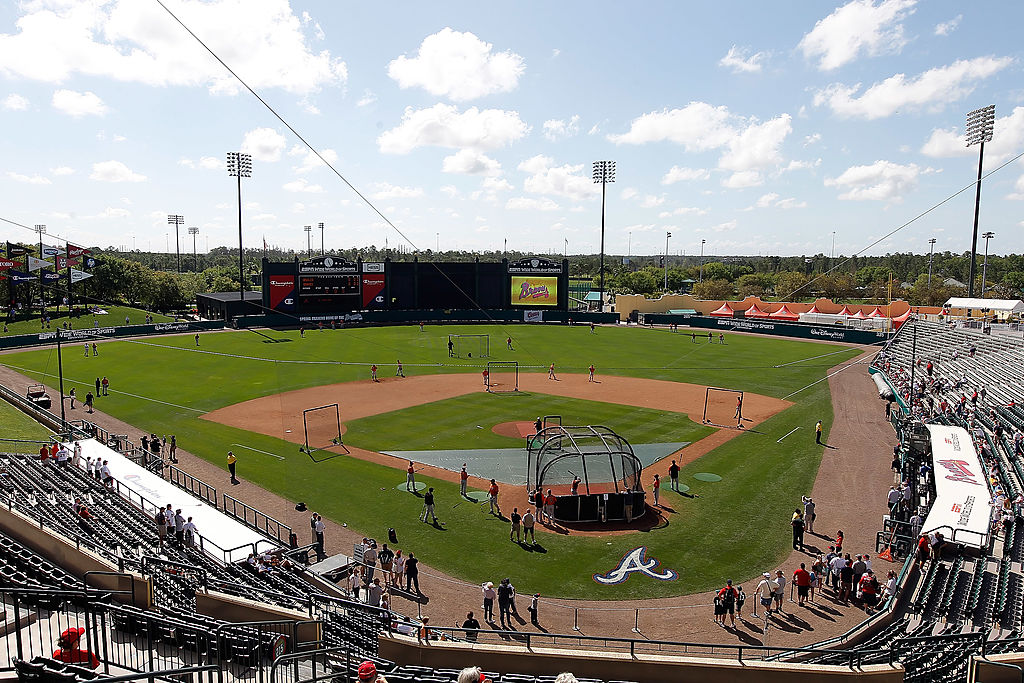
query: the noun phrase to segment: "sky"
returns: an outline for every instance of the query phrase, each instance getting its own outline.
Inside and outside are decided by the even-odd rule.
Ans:
[[[964,146],[965,113],[995,104],[995,138],[984,148],[986,173],[1024,153],[1023,2],[886,0],[686,3],[674,2],[356,3],[338,0],[164,0],[165,5],[391,222],[391,227],[154,0],[25,0],[0,6],[0,219],[47,226],[47,234],[85,245],[174,252],[175,236],[167,214],[183,215],[180,249],[192,251],[186,227],[199,227],[197,250],[237,244],[237,186],[223,162],[229,150],[253,155],[253,175],[241,181],[245,246],[307,249],[305,226],[323,222],[326,248],[402,246],[408,249],[516,250],[537,253],[596,253],[601,239],[601,186],[591,181],[594,160],[616,161],[615,182],[606,186],[605,251],[616,255],[658,253],[687,254],[725,255],[878,254],[929,250],[969,251],[979,147]],[[1017,158],[983,182],[980,231],[994,231],[991,253],[1024,252],[1024,163]],[[1,223],[0,239],[34,240],[33,232]],[[873,242],[942,202],[930,212],[872,247]]]

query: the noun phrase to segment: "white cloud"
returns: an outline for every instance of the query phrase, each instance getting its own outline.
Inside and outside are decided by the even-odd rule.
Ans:
[[[696,207],[679,207],[669,211],[663,211],[659,213],[659,218],[667,218],[680,215],[705,215],[708,213],[708,209],[703,209]]]
[[[711,225],[711,230],[718,233],[725,232],[730,232],[736,229],[738,225],[738,221],[735,219],[725,222],[712,226]]]
[[[746,171],[779,164],[782,160],[779,148],[792,130],[791,117],[787,114],[783,114],[763,123],[753,123],[729,141],[729,150],[720,158],[719,167],[730,171]]]
[[[531,175],[524,181],[524,190],[531,193],[561,196],[578,201],[597,195],[597,187],[589,176],[581,175],[584,170],[584,164],[553,166],[554,159],[543,155],[537,155],[520,163],[518,169]]]
[[[414,198],[423,196],[424,192],[422,188],[405,187],[392,185],[385,182],[375,184],[376,190],[372,196],[375,199],[397,199]]]
[[[623,134],[606,136],[615,144],[644,144],[649,142],[670,141],[684,146],[687,151],[694,152],[704,151],[724,146],[733,135],[734,131],[730,122],[732,117],[727,108],[723,106],[714,107],[704,102],[692,102],[682,109],[662,110],[645,114],[633,120],[629,131]]]
[[[76,172],[73,168],[66,166],[59,166],[54,168],[50,169],[51,174],[55,176],[64,176],[73,174]]]
[[[761,208],[771,208],[788,209],[805,208],[808,203],[794,199],[796,198],[789,198],[781,199],[778,193],[771,192],[763,195],[757,199],[753,205],[743,210],[748,211]]]
[[[363,96],[355,103],[359,107],[364,107],[374,103],[378,99],[375,93],[368,89],[365,89]]]
[[[813,168],[821,165],[823,159],[819,158],[814,161],[809,161],[791,160],[785,167],[780,170],[783,172],[789,172],[793,171]]]
[[[141,182],[146,180],[146,176],[134,172],[127,167],[124,163],[115,160],[93,163],[90,179],[105,182]]]
[[[1001,161],[1019,152],[1020,148],[1024,146],[1024,106],[1017,106],[1008,116],[997,118],[994,124],[992,141],[986,144],[986,157],[992,161]],[[966,147],[965,134],[954,127],[950,129],[935,129],[920,151],[927,156],[938,158],[946,157],[977,156],[974,149]]]
[[[706,180],[710,178],[710,172],[706,169],[699,169],[676,166],[672,166],[672,168],[665,174],[661,180],[661,184],[668,185],[683,181],[700,180]]]
[[[411,107],[406,108],[402,121],[398,126],[381,134],[377,140],[381,153],[406,154],[421,146],[436,146],[460,149],[465,148],[488,150],[502,148],[524,137],[530,129],[520,118],[518,112],[493,109],[479,110],[473,106],[461,114],[455,106],[439,103],[430,108],[416,110]]]
[[[815,27],[803,37],[798,46],[806,58],[819,58],[818,68],[823,71],[833,70],[854,60],[861,55],[875,56],[888,53],[898,53],[907,42],[901,21],[914,11],[916,0],[883,0],[876,5],[873,0],[853,0],[816,23]]]
[[[906,193],[916,188],[918,176],[924,173],[931,173],[932,169],[922,169],[915,164],[900,165],[886,160],[879,160],[870,165],[851,166],[837,178],[826,178],[824,184],[828,187],[836,187],[844,191],[838,197],[843,200],[867,200],[900,202]]]
[[[469,32],[459,32],[448,27],[424,38],[415,57],[400,56],[388,64],[388,74],[401,88],[420,87],[433,95],[447,97],[454,101],[472,100],[486,95],[514,90],[525,68],[522,57],[510,51],[492,52],[493,46]]]
[[[758,52],[749,56],[749,49],[740,47],[733,45],[724,57],[719,61],[719,65],[730,69],[735,73],[756,73],[762,71],[762,66],[761,62],[767,57],[767,53],[763,52]]]
[[[318,193],[324,193],[324,188],[318,184],[310,184],[306,178],[299,178],[290,182],[283,184],[281,188],[289,192]]]
[[[803,146],[806,147],[817,143],[821,141],[822,137],[821,133],[815,133],[805,136]]]
[[[43,176],[36,174],[30,176],[14,172],[7,171],[7,176],[13,180],[23,183],[38,185],[47,185],[51,184],[51,180]]]
[[[455,154],[444,158],[442,165],[442,172],[475,175],[496,176],[502,174],[500,162],[472,149],[462,149]]]
[[[722,185],[727,188],[736,189],[759,186],[764,183],[764,178],[760,171],[756,170],[747,170],[745,171],[739,171],[732,173],[729,177],[722,181]]]
[[[505,207],[506,210],[527,210],[554,211],[559,209],[559,205],[549,198],[540,198],[514,197],[507,200]]]
[[[815,93],[814,102],[816,106],[828,105],[840,117],[858,117],[870,120],[891,116],[904,108],[917,109],[923,107],[938,111],[949,103],[963,98],[973,92],[979,80],[990,77],[1013,63],[1013,59],[1009,57],[981,57],[969,60],[959,60],[950,65],[931,69],[914,78],[908,79],[905,74],[896,74],[881,82],[874,84],[858,97],[861,85],[847,86],[836,83]]]
[[[551,56],[552,58],[556,58],[560,55],[561,51],[560,49],[556,48],[555,47],[552,51],[552,55]]]
[[[753,205],[756,208],[763,208],[771,206],[780,196],[775,192],[762,195]]]
[[[663,204],[666,200],[664,195],[659,196],[648,194],[641,198],[640,203],[641,208],[654,208]]]
[[[934,35],[939,36],[945,36],[949,35],[957,29],[962,20],[963,15],[959,14],[951,20],[937,24],[934,30]]]
[[[100,218],[126,218],[130,216],[131,212],[125,209],[117,207],[107,207],[95,217]]]
[[[457,187],[453,185],[446,185],[441,187],[440,186],[440,191],[446,196],[453,199],[459,196],[459,191]]]
[[[225,168],[225,162],[218,157],[205,156],[196,161],[185,158],[178,161],[179,165],[194,169],[198,168],[208,170],[220,170]]]
[[[302,162],[297,166],[293,167],[293,171],[298,174],[305,174],[319,167],[325,166],[324,162],[315,154],[303,145],[295,145],[289,152],[289,156],[297,156],[302,155]],[[336,163],[338,159],[338,154],[332,149],[326,148],[320,151],[320,155],[332,165]]]
[[[99,97],[91,92],[78,92],[65,89],[54,91],[52,98],[52,106],[59,111],[76,118],[88,115],[102,116],[109,110]]]
[[[303,214],[306,210],[306,205],[300,202],[294,202],[290,209],[291,212],[297,214]]]
[[[279,160],[287,145],[286,139],[274,129],[265,127],[259,127],[246,132],[240,150],[251,155],[254,160],[268,162],[275,162]]]
[[[621,198],[624,200],[628,200],[635,197],[639,196],[639,191],[635,188],[629,187],[625,187],[621,193]]]
[[[3,100],[3,109],[10,111],[23,111],[28,109],[30,103],[28,99],[16,93],[11,93]]]
[[[470,195],[473,200],[480,200],[491,203],[498,203],[498,193],[513,191],[514,187],[506,178],[494,177],[485,177],[482,182],[480,189],[473,192]]]
[[[1024,200],[1024,174],[1016,180],[1014,191],[1006,196],[1006,199],[1015,200]]]
[[[548,120],[543,123],[544,137],[551,141],[555,141],[577,135],[580,129],[579,126],[580,115],[574,115],[567,121],[555,119]]]
[[[799,201],[794,198],[787,198],[779,201],[775,204],[776,208],[787,209],[806,208],[808,202],[804,201]]]
[[[206,86],[213,93],[237,93],[240,87],[236,80],[194,43],[194,39],[175,25],[158,5],[127,0],[110,0],[90,2],[55,1],[24,3],[24,13],[16,20],[17,32],[0,36],[0,74],[58,84],[78,75],[158,86]],[[288,0],[214,0],[210,1],[184,0],[175,5],[183,19],[254,88],[280,88],[293,93],[310,93],[326,86],[345,83],[347,67],[326,50],[315,53],[309,50],[301,22],[292,12]]]

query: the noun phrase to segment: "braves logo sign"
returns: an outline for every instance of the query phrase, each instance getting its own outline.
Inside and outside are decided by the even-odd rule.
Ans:
[[[603,585],[617,585],[623,583],[634,573],[640,573],[661,581],[672,581],[678,578],[678,573],[670,569],[665,569],[661,571],[656,571],[661,562],[655,558],[646,558],[647,546],[642,546],[633,549],[625,554],[614,569],[604,574],[597,573],[593,574],[593,580]]]

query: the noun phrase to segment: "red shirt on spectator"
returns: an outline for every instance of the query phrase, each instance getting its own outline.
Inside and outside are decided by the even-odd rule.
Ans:
[[[811,580],[810,573],[803,568],[795,570],[793,577],[795,585],[800,586],[811,586]]]

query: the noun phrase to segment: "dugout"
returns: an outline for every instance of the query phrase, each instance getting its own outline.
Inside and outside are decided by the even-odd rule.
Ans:
[[[201,318],[208,320],[220,320],[229,321],[237,317],[256,314],[261,312],[260,304],[263,296],[259,291],[244,291],[244,300],[240,298],[239,291],[226,292],[196,293],[197,311]]]
[[[586,522],[633,521],[646,513],[645,494],[641,487],[642,465],[627,440],[605,426],[564,426],[559,424],[546,427],[527,439],[527,491],[551,489],[556,497],[554,516],[560,522]],[[571,484],[577,476],[581,481],[578,495],[571,495]]]

